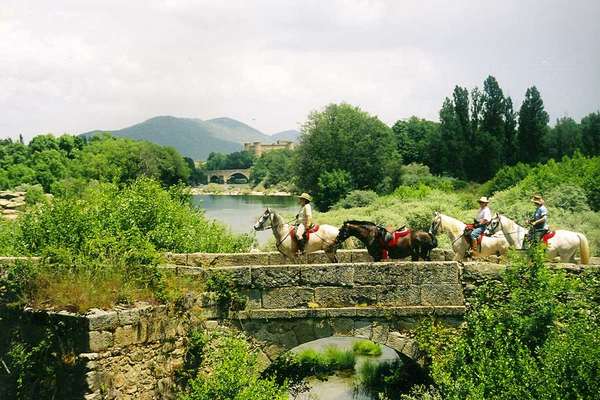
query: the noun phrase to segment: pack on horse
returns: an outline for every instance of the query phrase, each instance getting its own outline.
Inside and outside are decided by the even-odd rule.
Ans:
[[[298,248],[298,244],[295,232],[295,227],[286,223],[282,217],[273,210],[267,208],[265,212],[260,216],[257,222],[254,226],[255,230],[260,231],[268,229],[272,229],[274,237],[276,241],[276,247],[279,252],[288,258],[293,259],[297,256]],[[304,253],[311,253],[323,249],[330,262],[337,262],[336,252],[337,248],[335,240],[338,235],[338,229],[334,226],[322,224],[324,225],[316,225],[307,231],[307,239],[304,248]]]
[[[564,230],[557,230],[555,231],[550,231],[540,238],[547,246],[546,250],[549,258],[560,257],[562,262],[572,262],[578,249],[580,253],[580,264],[589,264],[590,258],[590,252],[587,238],[581,233]],[[526,238],[528,234],[528,229],[519,225],[514,221],[501,214],[497,213],[490,223],[487,228],[487,233],[493,234],[498,231],[502,231],[512,247],[519,249],[523,249],[526,242]]]
[[[427,261],[431,260],[431,250],[437,246],[437,241],[435,237],[427,232],[401,228],[391,232],[384,227],[368,221],[359,221],[352,220],[344,222],[335,241],[339,245],[352,236],[356,237],[364,244],[374,261],[379,261],[390,258],[394,259],[403,258],[410,256],[413,261],[417,261],[419,257]]]

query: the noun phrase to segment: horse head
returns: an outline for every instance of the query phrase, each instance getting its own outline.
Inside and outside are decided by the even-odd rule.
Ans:
[[[374,223],[367,221],[358,221],[350,220],[345,222],[339,230],[338,236],[336,238],[336,245],[339,245],[349,238],[350,236],[354,236],[363,241],[372,241],[374,237],[377,233],[377,227]]]
[[[262,231],[268,229],[272,227],[272,213],[273,213],[269,207],[265,211],[259,218],[254,226],[254,230],[258,231]],[[268,223],[267,225],[267,221],[269,221]]]
[[[442,222],[442,218],[440,213],[436,211],[433,215],[433,219],[428,232],[433,236],[437,235],[437,233],[440,227]]]
[[[490,236],[494,235],[501,227],[502,226],[500,214],[496,212],[496,216],[493,217],[486,228],[484,232],[485,235]]]

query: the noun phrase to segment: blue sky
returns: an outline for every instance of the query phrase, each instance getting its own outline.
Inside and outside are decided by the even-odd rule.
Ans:
[[[567,115],[577,119],[600,108],[600,1],[539,1],[517,0],[489,1],[361,1],[357,0],[305,1],[268,0],[260,1],[169,1],[59,0],[47,1],[3,0],[0,4],[0,137],[23,135],[28,138],[40,133],[78,133],[94,129],[118,129],[157,115],[169,115],[207,119],[222,116],[237,118],[267,133],[299,128],[309,112],[332,102],[348,101],[379,117],[388,124],[413,115],[436,120],[444,97],[450,95],[454,85],[480,86],[489,73],[495,76],[518,109],[528,86],[538,86],[552,120]]]

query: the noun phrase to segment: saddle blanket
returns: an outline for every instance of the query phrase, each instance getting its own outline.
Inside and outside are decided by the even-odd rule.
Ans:
[[[546,245],[548,245],[548,241],[555,236],[556,232],[554,231],[553,231],[546,233],[542,238],[542,239]]]
[[[307,243],[310,239],[310,234],[318,231],[320,226],[317,224],[313,224],[310,228],[305,230],[306,234],[306,237]],[[295,233],[296,227],[291,225],[289,233],[293,240],[296,240],[296,235]]]

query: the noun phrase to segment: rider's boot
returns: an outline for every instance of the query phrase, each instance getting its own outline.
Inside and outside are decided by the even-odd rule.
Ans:
[[[306,240],[303,238],[297,241],[298,246],[297,255],[299,256],[304,254],[305,244],[306,246]]]
[[[477,240],[472,240],[471,243],[471,249],[470,247],[471,256],[472,256],[478,251]]]

